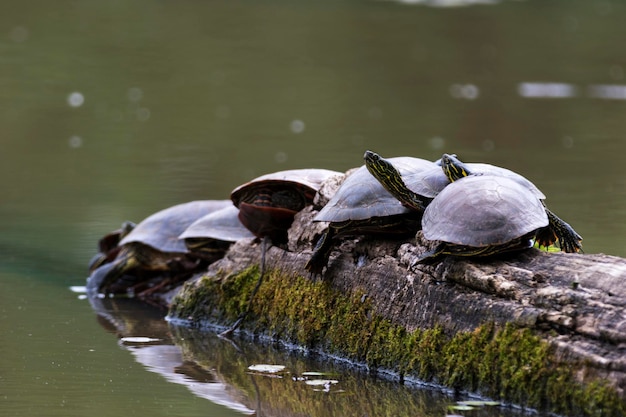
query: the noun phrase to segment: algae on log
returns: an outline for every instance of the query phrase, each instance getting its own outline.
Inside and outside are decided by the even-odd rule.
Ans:
[[[415,377],[459,389],[482,393],[490,397],[569,415],[626,415],[626,288],[621,284],[626,278],[626,259],[603,255],[548,253],[533,249],[498,260],[479,261],[448,258],[439,264],[409,268],[418,253],[426,249],[419,236],[411,242],[367,238],[344,240],[331,258],[324,280],[308,276],[303,268],[311,253],[311,246],[323,225],[311,223],[315,211],[306,209],[297,215],[289,234],[289,251],[274,247],[267,252],[268,273],[241,329],[366,363],[371,368],[387,368],[402,377]],[[173,320],[185,320],[191,325],[230,325],[244,309],[258,273],[260,247],[252,241],[236,243],[223,259],[213,264],[205,276],[187,283],[172,302],[169,315]]]

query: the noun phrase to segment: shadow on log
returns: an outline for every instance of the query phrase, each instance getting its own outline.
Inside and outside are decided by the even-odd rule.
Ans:
[[[533,249],[497,260],[475,261],[449,258],[438,264],[408,269],[418,254],[426,250],[420,238],[402,241],[361,238],[343,241],[332,254],[324,279],[306,275],[304,267],[311,253],[311,247],[324,225],[312,223],[315,211],[308,208],[298,214],[289,233],[289,251],[272,246],[267,253],[268,278],[261,287],[242,330],[366,364],[373,371],[380,369],[396,374],[400,380],[416,378],[522,405],[569,415],[594,416],[626,416],[626,286],[626,259],[604,255],[585,255],[543,252]],[[192,326],[230,326],[244,308],[257,276],[260,253],[260,245],[250,241],[236,243],[223,259],[213,264],[204,276],[188,282],[172,301],[169,317],[172,321]]]

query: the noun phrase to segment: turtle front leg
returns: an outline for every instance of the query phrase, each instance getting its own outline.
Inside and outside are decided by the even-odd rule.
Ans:
[[[335,228],[330,224],[318,240],[314,248],[313,254],[305,266],[305,269],[315,275],[321,275],[324,267],[326,267],[329,259],[333,244],[333,240],[336,234]]]

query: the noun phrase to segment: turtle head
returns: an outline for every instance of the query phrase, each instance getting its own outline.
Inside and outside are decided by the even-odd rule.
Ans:
[[[388,181],[386,178],[392,177],[394,180],[396,176],[400,177],[400,175],[396,168],[388,161],[375,152],[368,150],[367,149],[364,155],[365,164],[368,170],[374,177],[380,181]],[[385,180],[381,180],[382,177]]]
[[[472,174],[469,168],[466,164],[462,162],[454,155],[447,154],[443,154],[441,161],[441,165],[443,170],[445,174],[448,178],[451,183],[461,178],[468,176]]]
[[[421,197],[407,187],[403,180],[399,171],[394,167],[392,163],[374,152],[367,150],[364,155],[365,165],[369,171],[387,191],[397,199],[404,205],[414,210],[423,211],[425,205]]]

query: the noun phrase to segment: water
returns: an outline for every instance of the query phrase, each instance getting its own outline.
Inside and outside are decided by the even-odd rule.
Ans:
[[[436,159],[444,152],[457,153],[463,160],[495,163],[523,173],[545,191],[550,208],[583,234],[585,252],[626,256],[626,181],[622,171],[625,152],[626,68],[621,42],[626,5],[615,1],[500,1],[455,8],[450,1],[317,1],[109,2],[63,1],[8,2],[0,17],[0,288],[1,307],[0,412],[7,415],[114,415],[131,410],[139,415],[240,415],[234,410],[212,402],[146,368],[98,324],[91,306],[67,288],[84,283],[86,266],[98,238],[127,220],[137,221],[159,209],[194,199],[222,199],[237,185],[258,175],[281,169],[315,167],[344,170],[361,164],[365,148],[387,156],[410,155]],[[386,394],[389,401],[404,401],[390,393],[404,389],[395,385]],[[353,396],[364,402],[369,393]]]

